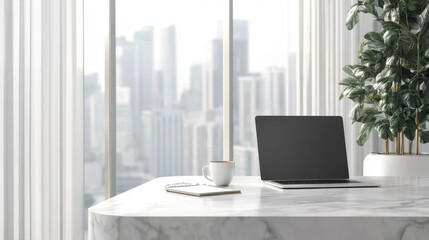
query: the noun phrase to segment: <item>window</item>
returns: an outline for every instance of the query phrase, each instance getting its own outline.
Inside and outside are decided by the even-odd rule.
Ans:
[[[133,1],[116,1],[116,163],[116,185],[117,193],[121,193],[156,177],[174,175],[199,175],[204,164],[211,160],[222,160],[223,126],[222,90],[223,68],[223,26],[224,5],[216,0],[185,0],[181,1],[165,0],[155,0]],[[102,10],[98,1],[86,1],[85,76],[85,169],[86,173],[85,184],[89,205],[104,199],[104,46],[99,44],[104,40],[104,28],[99,27],[107,25],[102,20],[91,18],[91,13]],[[184,11],[177,11],[178,7]]]
[[[118,194],[156,177],[176,175],[200,175],[202,166],[211,160],[223,160],[223,102],[224,46],[223,31],[227,1],[209,0],[144,0],[138,1],[125,0],[116,2],[116,154],[116,189]],[[232,64],[233,101],[232,144],[233,158],[236,162],[236,175],[259,175],[254,119],[254,115],[269,114],[296,114],[296,75],[298,38],[292,36],[298,36],[298,1],[270,0],[235,0],[231,9],[234,13],[232,41],[233,49],[231,58]],[[86,186],[101,199],[104,188],[104,122],[104,78],[103,45],[90,43],[101,42],[102,28],[92,28],[91,22],[101,23],[87,16],[87,39],[85,56],[91,61],[87,61],[86,90],[86,166],[87,175]],[[87,12],[94,12],[99,4],[95,1],[87,1]]]
[[[254,115],[347,115],[351,103],[337,101],[340,90],[337,82],[344,77],[341,66],[354,62],[358,54],[342,51],[357,45],[362,36],[357,32],[348,32],[344,26],[344,19],[354,1],[246,0],[139,0],[116,1],[116,57],[116,127],[116,182],[117,194],[157,177],[173,175],[200,175],[201,167],[211,160],[223,160],[223,154],[233,151],[233,158],[236,162],[236,175],[259,175],[254,119]],[[85,107],[89,109],[85,120],[87,124],[87,187],[94,186],[94,193],[103,193],[104,179],[103,131],[104,67],[99,65],[92,71],[87,70]],[[354,137],[359,126],[352,128],[350,122],[345,121],[348,152],[352,175],[361,175],[361,159],[370,148],[366,148],[362,151],[355,151]],[[104,64],[102,33],[99,27],[91,33],[98,43],[86,48],[86,56],[92,51],[96,53],[98,63]],[[232,36],[223,39],[224,26],[233,23]],[[232,92],[224,92],[225,82],[234,86]],[[233,138],[227,150],[223,144],[229,142],[229,137],[223,134],[232,134]],[[92,163],[89,159],[99,159],[99,164],[91,170]],[[233,18],[224,17],[228,11],[234,11]],[[231,61],[230,69],[226,69],[225,60]],[[232,104],[223,105],[224,99],[232,100]],[[232,122],[224,121],[231,118],[228,108],[232,108]],[[225,43],[234,45],[230,52]],[[226,81],[224,76],[229,74],[232,78]],[[86,24],[94,19],[87,17]],[[222,96],[232,94],[232,99]],[[94,7],[91,11],[103,11]]]

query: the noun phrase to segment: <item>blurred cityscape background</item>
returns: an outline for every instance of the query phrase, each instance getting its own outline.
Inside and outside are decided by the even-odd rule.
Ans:
[[[124,3],[117,4],[116,74],[116,124],[117,164],[116,181],[118,194],[157,177],[177,175],[201,175],[201,167],[212,160],[230,160],[223,157],[223,22],[219,21],[223,9],[214,7],[219,5],[216,0],[193,1],[207,10],[199,12],[201,21],[183,20],[184,16],[158,24],[157,20],[141,21],[133,18],[132,9]],[[254,120],[255,115],[280,114],[295,114],[296,55],[293,40],[289,41],[287,36],[297,31],[289,19],[293,19],[292,8],[286,10],[284,0],[269,0],[271,5],[259,0],[246,1],[238,0],[234,2],[233,43],[233,132],[234,136],[233,159],[236,163],[236,175],[259,175],[259,169]],[[99,28],[91,26],[91,21],[97,21],[91,18],[87,23],[85,46],[85,113],[85,208],[104,200],[104,67],[103,46],[99,45],[104,36]],[[90,16],[91,10],[90,4],[85,10]],[[259,6],[270,9],[270,14]],[[212,2],[212,6],[199,2]]]
[[[202,166],[213,160],[222,160],[222,141],[223,57],[223,41],[221,36],[212,39],[207,50],[207,61],[189,66],[189,88],[177,91],[177,58],[176,27],[172,25],[161,30],[162,36],[161,69],[154,69],[154,26],[146,26],[135,32],[132,40],[122,36],[117,38],[117,106],[117,192],[122,192],[157,177],[177,175],[200,175]],[[234,91],[234,159],[236,163],[236,175],[259,175],[254,120],[254,116],[266,114],[285,115],[287,107],[293,113],[295,102],[286,102],[286,95],[295,93],[287,92],[286,85],[294,85],[296,56],[293,52],[288,55],[286,68],[282,66],[271,66],[263,72],[250,72],[248,64],[249,60],[248,37],[249,25],[246,20],[234,20],[233,59],[234,69],[233,73]],[[103,194],[104,176],[104,126],[104,94],[101,89],[99,76],[96,72],[85,76],[85,169],[92,174],[87,174],[86,185],[88,192]]]

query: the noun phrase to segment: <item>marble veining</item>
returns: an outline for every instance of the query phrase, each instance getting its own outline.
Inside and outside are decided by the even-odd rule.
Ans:
[[[235,177],[230,188],[238,188],[242,190],[242,194],[201,197],[201,198],[165,192],[164,188],[165,184],[177,182],[196,182],[205,183],[202,177],[166,177],[156,179],[101,203],[89,209],[89,236],[91,240],[130,239],[279,239],[420,239],[429,239],[429,177],[361,177],[356,179],[382,184],[381,188],[320,189],[294,190],[283,190],[264,185],[258,177]]]

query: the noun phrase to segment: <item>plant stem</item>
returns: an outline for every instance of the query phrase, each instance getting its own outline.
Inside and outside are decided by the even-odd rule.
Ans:
[[[385,154],[388,155],[389,155],[390,151],[390,144],[388,136],[387,139],[385,141]],[[389,121],[389,118],[387,114],[385,112],[384,117],[387,121]]]
[[[401,131],[397,133],[396,140],[397,138],[396,145],[396,154],[400,155],[403,154],[403,138],[402,131]],[[399,57],[396,63],[400,70],[400,73],[398,81],[395,82],[395,90],[396,94],[398,94],[402,80],[402,68],[401,70],[402,63],[402,59],[403,58]],[[396,22],[396,23],[400,24],[401,14],[400,4],[398,4],[397,8],[398,18]],[[397,45],[399,45],[399,38],[397,41]]]
[[[419,130],[419,121],[418,117],[419,113],[417,108],[416,111],[416,116],[415,120],[417,128],[416,126],[415,140],[416,138],[416,155],[419,155],[419,141],[420,137]]]
[[[389,147],[389,139],[386,139],[385,142],[385,154],[388,155],[389,155],[389,150],[390,152]]]
[[[417,39],[417,71],[416,86],[416,90],[417,94],[419,94],[420,86],[419,88],[419,83],[420,65],[420,46],[419,42],[421,32],[419,32]],[[415,137],[416,141],[416,155],[419,155],[419,137],[420,139],[419,130],[419,123],[420,125],[419,118],[419,109],[417,106],[415,115],[416,131]]]
[[[398,147],[397,154],[400,155],[401,153],[401,140],[400,133],[397,134],[398,142]]]
[[[409,154],[412,155],[412,149],[413,141],[410,140],[409,143]]]
[[[400,133],[398,132],[395,139],[395,154],[399,155],[400,153]]]
[[[394,153],[397,154],[397,139],[395,136],[394,141]]]
[[[404,153],[404,133],[402,130],[401,135],[401,155],[405,154]]]
[[[419,155],[419,140],[417,140],[416,143],[416,155]],[[418,131],[419,131],[417,128],[416,132],[417,130],[416,138],[419,139],[419,135]]]

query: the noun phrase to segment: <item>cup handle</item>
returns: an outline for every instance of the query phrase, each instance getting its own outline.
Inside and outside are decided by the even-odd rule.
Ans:
[[[204,165],[206,166],[203,166],[202,170],[202,174],[207,180],[212,181],[214,181],[210,178],[209,178],[207,174],[206,174],[209,169],[208,165]]]

